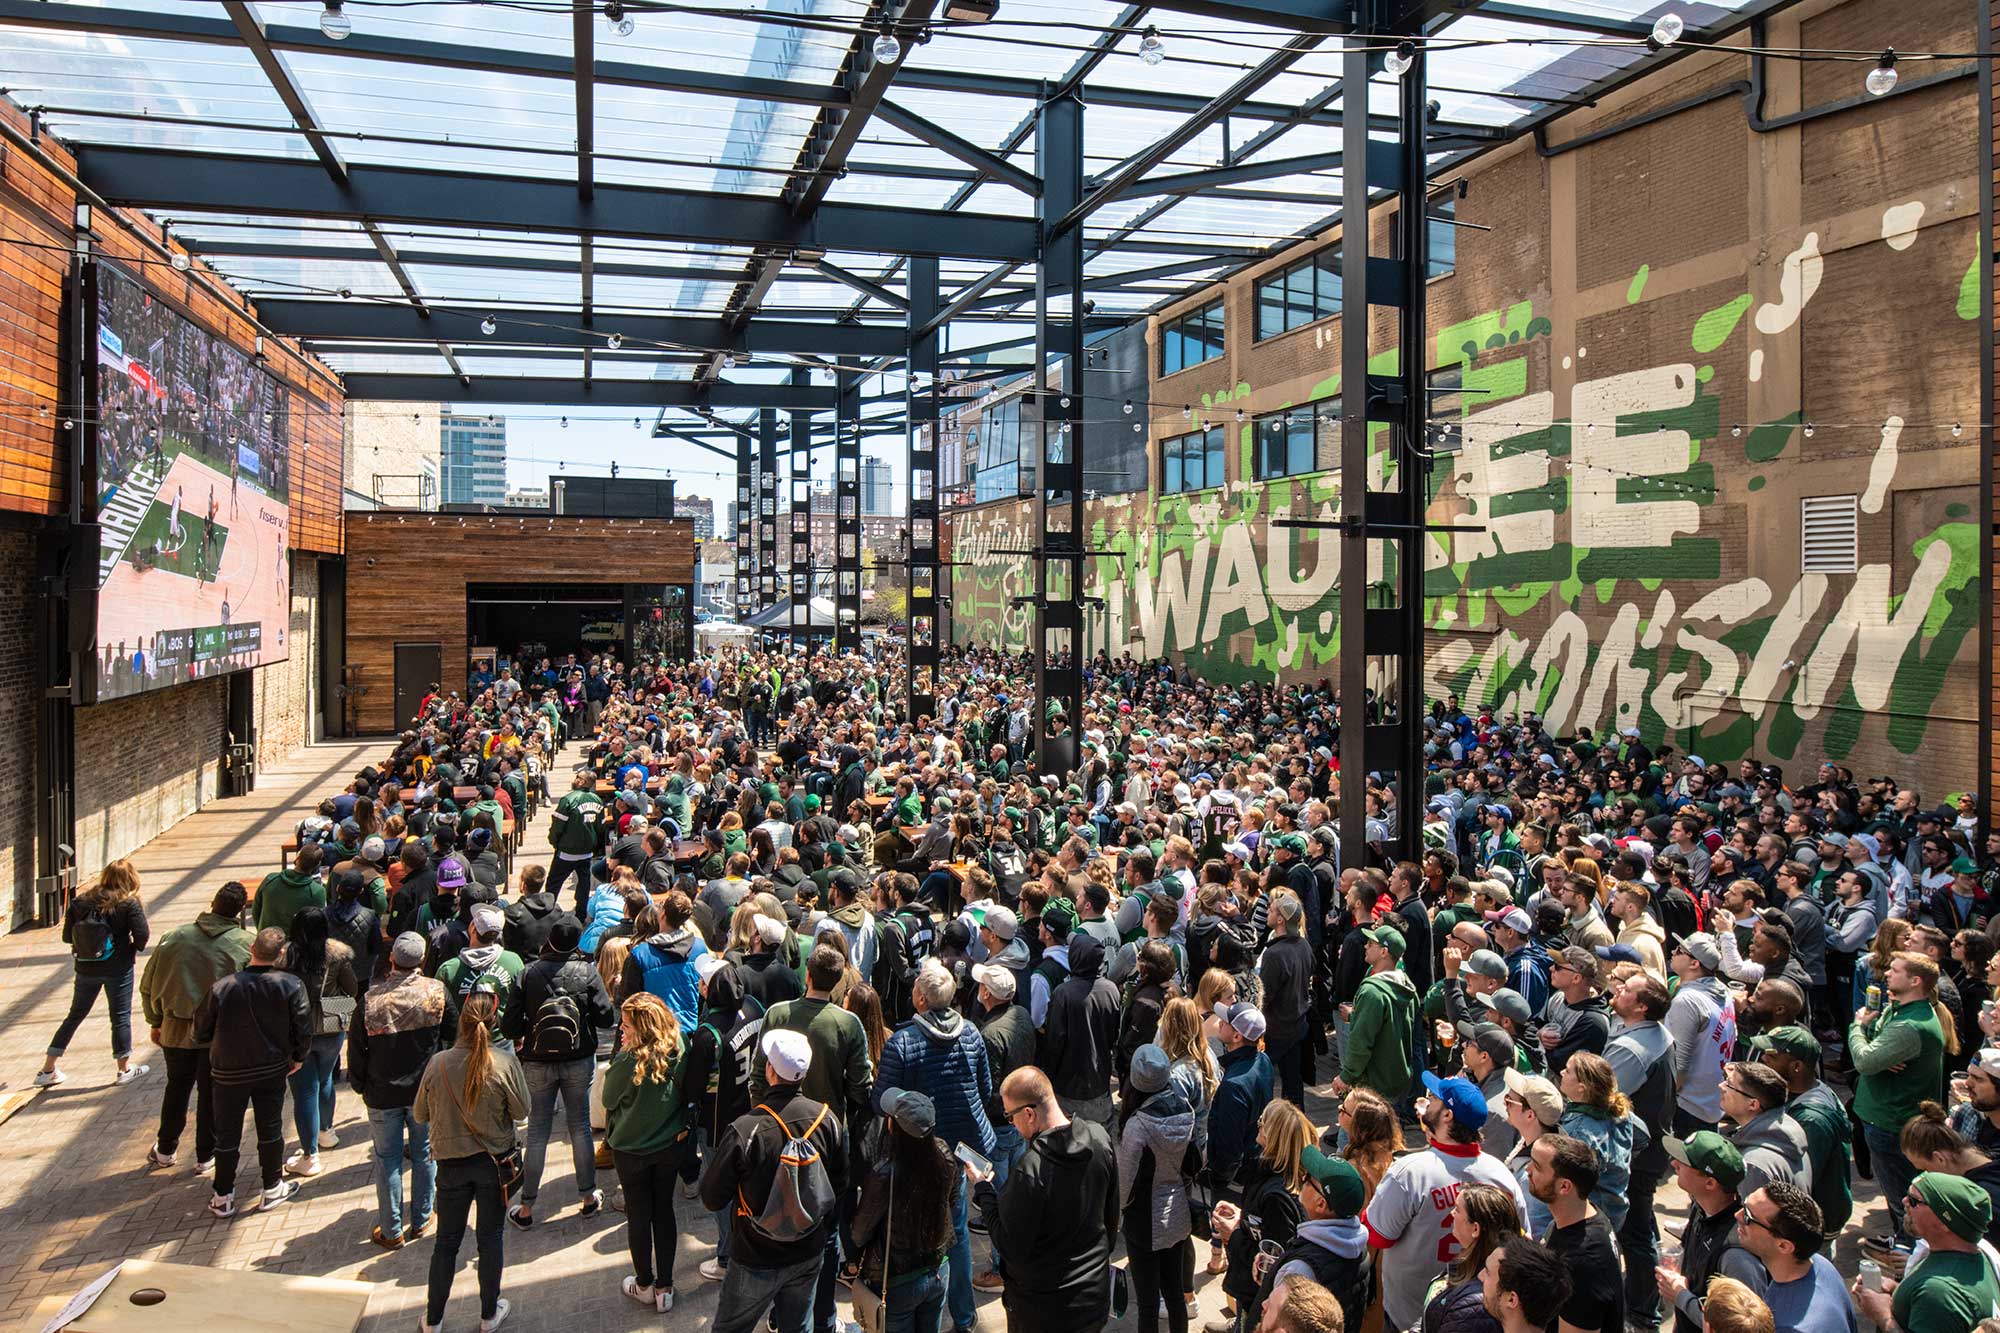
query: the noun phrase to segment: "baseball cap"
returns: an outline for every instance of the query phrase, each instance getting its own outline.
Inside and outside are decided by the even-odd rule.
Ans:
[[[465,865],[455,857],[447,857],[439,863],[437,870],[437,884],[440,889],[455,889],[463,888],[467,882],[467,873]]]
[[[1560,966],[1579,973],[1586,978],[1594,981],[1597,968],[1597,957],[1590,949],[1572,945],[1557,951],[1552,958],[1552,966]]]
[[[1636,949],[1629,945],[1621,944],[1614,944],[1609,946],[1594,946],[1593,952],[1597,958],[1606,962],[1620,962],[1643,963],[1643,959]]]
[[[1300,856],[1306,854],[1307,848],[1304,838],[1294,833],[1284,833],[1264,839],[1264,844],[1275,850],[1284,850]]]
[[[1345,1159],[1325,1153],[1317,1147],[1308,1145],[1301,1155],[1301,1167],[1326,1201],[1330,1212],[1337,1218],[1351,1218],[1359,1213],[1364,1201],[1365,1188],[1357,1169]]]
[[[1512,906],[1513,900],[1513,891],[1509,885],[1495,878],[1489,878],[1473,884],[1474,895],[1483,895],[1499,903]]]
[[[1503,925],[1524,935],[1531,934],[1533,929],[1533,922],[1524,909],[1517,907],[1485,912],[1484,917],[1488,923],[1494,925]]]
[[[1693,958],[1705,969],[1712,972],[1720,968],[1721,962],[1719,947],[1714,937],[1706,932],[1698,932],[1684,937],[1675,952],[1685,952]]]
[[[427,941],[423,935],[414,931],[405,931],[396,937],[391,950],[391,959],[394,966],[407,971],[421,967],[427,952]]]
[[[1427,1090],[1449,1109],[1458,1123],[1469,1129],[1477,1130],[1483,1126],[1489,1117],[1488,1103],[1477,1087],[1465,1078],[1441,1078],[1427,1069],[1422,1075],[1422,1081]]]
[[[363,841],[360,851],[360,859],[379,864],[385,856],[386,848],[384,840],[378,835],[371,835]]]
[[[1393,958],[1400,959],[1405,955],[1406,943],[1403,934],[1392,926],[1382,925],[1362,929],[1362,934],[1367,940],[1384,948]]]
[[[1474,1002],[1507,1018],[1524,1028],[1531,1021],[1532,1015],[1525,997],[1510,988],[1502,988],[1493,992],[1472,997]]]
[[[1241,1037],[1248,1041],[1260,1041],[1266,1030],[1266,1020],[1261,1011],[1249,1001],[1239,1001],[1232,1004],[1217,1006],[1214,1012],[1221,1021],[1229,1026]]]
[[[1016,993],[1017,981],[1014,973],[1005,968],[993,965],[979,964],[971,968],[971,975],[976,984],[985,986],[998,999],[1004,1002],[1011,1000]]]
[[[483,939],[491,939],[500,933],[504,926],[505,918],[504,911],[494,903],[482,903],[473,908],[470,914],[470,922],[473,933]]]
[[[759,913],[756,925],[757,934],[762,943],[773,945],[781,943],[785,936],[787,929],[786,923],[773,917]]]
[[[1950,866],[1950,871],[1955,875],[1975,875],[1979,873],[1978,865],[1970,858],[1962,855],[1954,859]]]
[[[776,1029],[762,1033],[760,1047],[766,1061],[769,1077],[772,1081],[791,1084],[801,1081],[810,1068],[812,1060],[811,1046],[805,1034],[787,1029]]]
[[[1135,1091],[1146,1094],[1158,1092],[1167,1086],[1170,1070],[1170,1062],[1162,1047],[1150,1042],[1139,1047],[1132,1056],[1127,1081]]]
[[[1663,1136],[1662,1146],[1670,1158],[1716,1180],[1733,1189],[1741,1185],[1745,1172],[1741,1153],[1727,1138],[1713,1131],[1704,1130],[1695,1132],[1684,1139],[1671,1135]]]
[[[1455,1029],[1472,1044],[1477,1046],[1501,1069],[1511,1068],[1516,1058],[1516,1047],[1512,1037],[1499,1025],[1489,1022],[1459,1021]]]
[[[695,960],[694,967],[698,981],[705,983],[716,973],[724,970],[730,965],[727,959],[716,953],[710,952],[702,955]]]
[[[1043,926],[1059,939],[1066,938],[1076,925],[1077,917],[1073,903],[1067,898],[1053,898],[1044,909],[1040,919]]]
[[[999,939],[1010,942],[1014,939],[1018,928],[1018,918],[1013,910],[1001,905],[993,905],[986,910],[983,923],[985,929],[989,930]]]
[[[1510,1067],[1504,1070],[1503,1076],[1507,1091],[1525,1101],[1545,1127],[1552,1127],[1560,1123],[1565,1105],[1564,1098],[1555,1084],[1544,1076],[1526,1074],[1516,1068]]]
[[[1962,1240],[1977,1242],[1983,1238],[1992,1218],[1992,1201],[1984,1187],[1964,1177],[1937,1172],[1926,1172],[1917,1176],[1911,1187],[1912,1192],[1934,1211],[1952,1232]]]
[[[1225,854],[1232,855],[1246,862],[1252,860],[1254,856],[1253,850],[1246,844],[1239,839],[1225,844],[1223,849]]]
[[[1816,1063],[1821,1053],[1819,1042],[1807,1028],[1799,1025],[1785,1025],[1755,1036],[1750,1043],[1752,1049],[1759,1052],[1772,1050],[1806,1061]]]
[[[936,1125],[936,1109],[933,1100],[924,1093],[905,1089],[890,1089],[880,1099],[880,1109],[895,1122],[899,1130],[914,1138],[923,1138],[932,1135]]]
[[[1505,980],[1509,974],[1504,958],[1492,949],[1477,949],[1467,956],[1461,965],[1462,969],[1490,979]]]

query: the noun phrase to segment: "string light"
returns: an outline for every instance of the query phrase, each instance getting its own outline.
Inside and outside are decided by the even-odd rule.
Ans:
[[[1384,59],[1384,68],[1387,73],[1399,78],[1407,74],[1415,63],[1416,45],[1407,39],[1398,43],[1394,49]]]
[[[350,35],[353,27],[351,18],[345,14],[341,0],[325,0],[323,12],[319,20],[319,27],[324,36],[335,41],[345,41]]]
[[[1864,85],[1868,93],[1877,97],[1887,96],[1897,85],[1899,77],[1896,67],[1897,57],[1893,48],[1883,51],[1877,64],[1865,77]]]
[[[886,18],[881,30],[874,40],[871,49],[875,61],[880,64],[891,65],[896,63],[901,59],[903,52],[902,44],[892,32]]]
[[[493,316],[489,315],[481,320],[480,329],[485,336],[492,336],[497,332],[498,322]]]
[[[1183,420],[1192,420],[1192,406],[1183,404],[1182,410]]]
[[[1672,46],[1681,39],[1685,31],[1685,22],[1679,14],[1671,10],[1657,17],[1652,26],[1650,37],[1652,42],[1660,47]]]
[[[1149,25],[1144,31],[1138,49],[1140,57],[1144,63],[1150,66],[1158,66],[1166,60],[1165,47],[1155,27]]]
[[[1131,415],[1135,410],[1133,401],[1128,398],[1122,403],[1122,411],[1127,415]]]
[[[625,10],[624,4],[619,0],[607,0],[604,9],[604,16],[607,26],[619,37],[631,37],[635,30],[635,21]]]
[[[176,251],[171,253],[169,263],[176,271],[185,272],[191,268],[191,260],[187,253]]]

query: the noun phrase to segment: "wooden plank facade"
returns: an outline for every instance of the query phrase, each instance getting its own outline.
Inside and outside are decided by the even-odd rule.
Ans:
[[[693,584],[696,544],[691,520],[551,516],[547,513],[470,515],[383,511],[348,513],[345,649],[349,688],[366,691],[354,712],[364,733],[391,732],[405,723],[394,714],[396,644],[436,643],[441,651],[441,688],[464,691],[467,677],[468,585],[480,583],[605,583],[657,585]]]

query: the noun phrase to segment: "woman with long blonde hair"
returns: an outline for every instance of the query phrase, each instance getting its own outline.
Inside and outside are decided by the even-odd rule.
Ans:
[[[672,1308],[674,1296],[673,1266],[678,1241],[675,1210],[675,1183],[691,1143],[690,1090],[683,1085],[684,1049],[677,1018],[661,999],[643,991],[628,998],[621,1007],[621,1046],[605,1075],[606,1135],[624,1193],[633,1275],[622,1279],[621,1289],[628,1298],[664,1314]]]
[[[1562,1071],[1558,1087],[1566,1100],[1559,1131],[1589,1144],[1596,1153],[1600,1179],[1590,1198],[1615,1229],[1622,1227],[1626,1215],[1630,1165],[1633,1154],[1649,1141],[1643,1122],[1633,1115],[1630,1099],[1618,1089],[1614,1070],[1602,1056],[1587,1051],[1572,1054]]]
[[[1261,1239],[1287,1244],[1306,1217],[1298,1194],[1306,1180],[1302,1156],[1313,1136],[1312,1124],[1297,1106],[1279,1097],[1268,1103],[1259,1119],[1256,1138],[1259,1150],[1242,1168],[1242,1201],[1239,1213],[1218,1218],[1215,1229],[1226,1245],[1227,1262],[1223,1285],[1224,1293],[1240,1308],[1249,1306],[1253,1312],[1259,1285],[1252,1265]]]
[[[130,1019],[136,957],[149,942],[150,930],[140,898],[140,879],[130,860],[121,858],[105,866],[94,886],[72,898],[63,917],[61,940],[70,947],[74,973],[71,1005],[46,1051],[45,1062],[33,1081],[36,1087],[50,1087],[66,1079],[57,1064],[102,991],[106,999],[118,1085],[125,1085],[148,1072],[149,1066],[131,1064],[132,1043]]]
[[[459,1015],[456,1044],[432,1057],[420,1081],[411,1110],[416,1122],[429,1125],[437,1173],[436,1216],[438,1229],[430,1264],[423,1333],[436,1333],[449,1299],[468,1218],[476,1200],[478,1207],[476,1238],[482,1333],[491,1333],[506,1317],[509,1307],[499,1294],[504,1262],[503,1237],[506,1191],[500,1166],[516,1149],[515,1123],[528,1117],[530,1102],[525,1075],[513,1050],[493,1046],[493,1030],[498,1020],[498,998],[490,992],[476,991],[467,997]]]
[[[1384,1174],[1405,1146],[1397,1113],[1384,1097],[1370,1089],[1356,1087],[1343,1099],[1337,1117],[1339,1128],[1346,1134],[1346,1146],[1341,1155],[1355,1167],[1364,1184],[1364,1205],[1373,1195]]]

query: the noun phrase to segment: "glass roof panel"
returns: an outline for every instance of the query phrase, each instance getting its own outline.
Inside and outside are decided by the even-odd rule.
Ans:
[[[69,31],[0,27],[0,78],[12,98],[23,106],[50,108],[52,124],[61,109],[119,113],[132,119],[61,116],[65,137],[71,142],[197,143],[204,146],[237,151],[305,152],[304,144],[277,134],[226,130],[180,122],[232,122],[289,129],[293,122],[247,50],[238,47],[202,45]]]
[[[339,351],[337,347],[315,349],[320,358],[340,374],[392,374],[449,375],[451,370],[443,355],[434,349],[427,353],[414,351],[406,354],[356,353]]]

